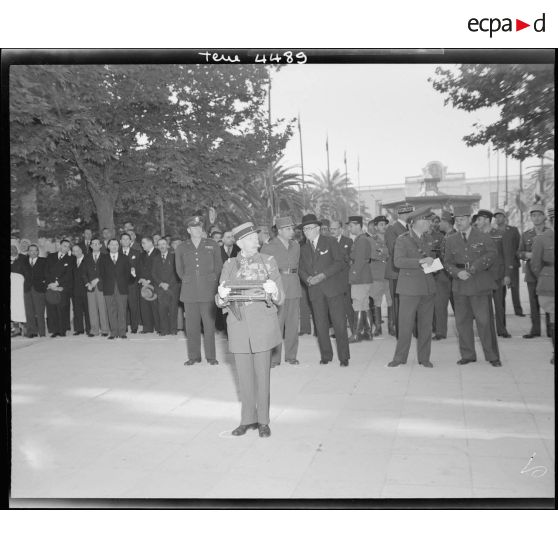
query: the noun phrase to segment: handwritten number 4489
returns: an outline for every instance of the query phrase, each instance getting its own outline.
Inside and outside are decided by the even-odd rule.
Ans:
[[[255,59],[255,63],[261,63],[265,64],[268,63],[272,64],[276,63],[277,64],[284,63],[291,64],[296,61],[297,64],[303,64],[307,62],[307,57],[305,53],[301,51],[295,54],[291,51],[285,51],[282,55],[273,53],[269,56],[269,59],[267,59],[265,54],[258,53]]]

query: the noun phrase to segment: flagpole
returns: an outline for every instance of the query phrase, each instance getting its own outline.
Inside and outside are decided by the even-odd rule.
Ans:
[[[307,195],[306,191],[305,178],[303,158],[303,150],[302,135],[301,128],[300,113],[298,116],[298,125],[300,145],[300,153],[301,165],[302,179],[303,201],[303,212],[306,213],[307,207]]]
[[[330,186],[330,165],[329,150],[328,135],[326,135],[326,147],[327,163],[328,183],[328,190]]]
[[[360,158],[358,154],[357,159],[357,200],[359,211],[359,215],[361,210],[360,197]]]
[[[505,201],[506,209],[508,209],[508,159],[508,155],[506,151],[505,156]]]
[[[346,195],[348,195],[348,177],[347,162],[346,149],[344,152],[344,156],[345,176],[345,183]],[[348,201],[346,197],[345,202],[347,217],[348,220],[348,214],[349,212]]]
[[[519,164],[519,184],[520,198],[520,202],[524,201],[523,200],[523,186],[522,165],[523,161],[524,160],[520,159]],[[519,205],[520,215],[520,232],[523,232],[523,209],[521,203],[517,205]]]
[[[499,166],[499,152],[500,151],[496,150],[496,194],[497,192],[496,201],[496,208],[500,207],[499,197],[500,189],[500,183],[499,185],[500,178],[499,171],[500,173]]]

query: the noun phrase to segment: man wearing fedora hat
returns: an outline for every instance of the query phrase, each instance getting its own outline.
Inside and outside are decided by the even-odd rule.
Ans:
[[[329,331],[328,313],[331,318],[335,334],[338,356],[341,366],[347,366],[350,356],[344,306],[344,276],[345,262],[338,242],[330,236],[324,236],[320,234],[320,223],[314,214],[307,214],[302,217],[302,227],[307,240],[301,247],[299,274],[302,280],[308,285],[309,297],[314,317],[321,357],[320,364],[326,364],[333,359],[333,354]]]
[[[216,309],[214,300],[217,289],[218,281],[223,265],[220,248],[216,242],[203,236],[203,222],[198,214],[187,219],[187,228],[190,238],[179,245],[175,252],[175,259],[176,271],[182,282],[180,294],[180,300],[185,304],[185,325],[187,336],[188,359],[184,364],[188,366],[201,362],[201,325],[203,321],[205,358],[210,365],[217,365],[215,346],[215,321]]]
[[[399,297],[398,334],[395,352],[393,359],[387,366],[394,367],[407,362],[415,322],[418,326],[417,337],[417,349],[418,363],[429,368],[434,367],[430,360],[431,342],[431,336],[436,288],[432,273],[426,273],[422,266],[430,266],[434,260],[434,254],[431,237],[427,234],[430,228],[430,220],[432,213],[430,208],[424,208],[408,214],[407,218],[411,226],[409,231],[401,235],[396,239],[393,258],[393,263],[399,270],[397,284],[397,293]]]
[[[535,237],[544,233],[549,230],[545,223],[546,218],[544,207],[540,204],[536,204],[531,207],[529,214],[534,227],[525,231],[522,235],[518,251],[519,257],[524,263],[524,279],[527,285],[529,297],[531,324],[530,332],[522,336],[528,339],[541,336],[540,311],[540,305],[536,292],[537,278],[532,272],[530,263],[532,252],[532,248]],[[551,334],[549,333],[547,320],[547,335]]]
[[[348,223],[351,234],[355,236],[351,250],[350,260],[349,279],[354,315],[353,333],[349,339],[349,343],[354,343],[363,340],[373,340],[371,313],[369,309],[369,299],[372,283],[372,275],[370,266],[371,260],[371,246],[363,227],[363,216],[349,216]]]
[[[259,244],[257,230],[253,223],[248,222],[232,229],[235,239],[241,251],[236,257],[228,259],[223,267],[215,300],[218,307],[222,308],[227,316],[227,326],[230,352],[234,354],[238,376],[241,405],[241,424],[231,432],[233,436],[242,436],[250,429],[258,429],[260,437],[269,437],[271,433],[269,426],[270,378],[271,350],[282,342],[282,338],[277,317],[277,307],[283,303],[285,295],[282,282],[282,278],[273,255],[258,253]],[[230,289],[227,284],[245,281],[261,281],[265,291],[270,298],[265,300],[233,301],[228,300]]]
[[[394,250],[396,240],[399,236],[407,231],[407,216],[414,211],[414,207],[408,204],[403,204],[397,208],[397,220],[389,224],[385,233],[385,240],[389,253],[389,257],[388,264],[386,268],[386,276],[389,282],[393,308],[395,325],[395,334],[398,335],[398,317],[399,299],[396,291],[398,276],[398,270],[393,261]]]
[[[463,365],[476,361],[476,354],[474,340],[473,321],[475,321],[486,360],[493,366],[497,367],[501,366],[492,305],[492,292],[495,287],[495,281],[490,269],[497,256],[497,250],[491,237],[471,225],[471,207],[464,205],[454,207],[455,226],[458,232],[447,237],[444,250],[445,258],[444,265],[453,278],[452,284],[455,308],[455,317],[461,358],[456,364]]]
[[[555,338],[555,269],[554,230],[550,229],[535,237],[533,243],[531,261],[530,259],[531,270],[537,278],[537,283],[536,292],[540,305],[545,311],[549,317],[549,323],[550,335],[554,350]],[[554,208],[548,208],[548,219],[553,227],[554,222]],[[550,362],[554,365],[554,351]]]
[[[159,255],[159,250],[154,246],[153,237],[147,236],[143,236],[141,240],[143,251],[137,261],[135,272],[140,292],[143,287],[150,286],[154,290],[153,267],[155,260]],[[146,334],[160,331],[159,316],[156,299],[144,296],[140,296],[140,307],[141,319],[143,326],[142,333]]]
[[[285,362],[292,364],[298,364],[297,356],[298,344],[298,329],[300,314],[301,287],[298,272],[300,253],[300,246],[294,239],[294,223],[291,217],[280,217],[276,219],[277,235],[261,248],[260,252],[274,257],[281,275],[285,296],[284,302],[278,309],[279,328],[284,339],[285,355]],[[282,347],[280,343],[272,352],[271,361],[271,368],[280,364]]]

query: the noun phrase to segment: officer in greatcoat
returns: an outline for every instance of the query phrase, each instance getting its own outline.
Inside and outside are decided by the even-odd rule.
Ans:
[[[277,316],[277,307],[283,303],[285,295],[280,272],[273,256],[258,252],[259,244],[257,229],[250,221],[232,229],[235,239],[241,251],[237,256],[228,260],[223,267],[215,300],[218,307],[222,308],[227,317],[227,326],[230,351],[234,354],[238,376],[241,405],[241,424],[231,432],[235,436],[242,436],[250,429],[258,429],[260,437],[269,437],[271,433],[269,426],[270,382],[271,350],[281,343],[282,339]],[[270,296],[270,300],[256,300],[243,302],[229,300],[230,289],[227,284],[241,282],[245,280],[261,281],[264,289]]]

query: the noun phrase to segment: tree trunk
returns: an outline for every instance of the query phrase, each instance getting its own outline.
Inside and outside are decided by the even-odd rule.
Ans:
[[[94,203],[96,208],[99,226],[99,229],[107,228],[111,230],[113,234],[115,234],[114,215],[114,209],[115,203],[107,194],[98,194],[90,190]]]
[[[35,185],[31,185],[29,189],[20,195],[20,209],[19,222],[20,238],[25,238],[30,240],[34,243],[38,241],[38,227],[37,220],[38,216],[37,199],[37,193]]]

